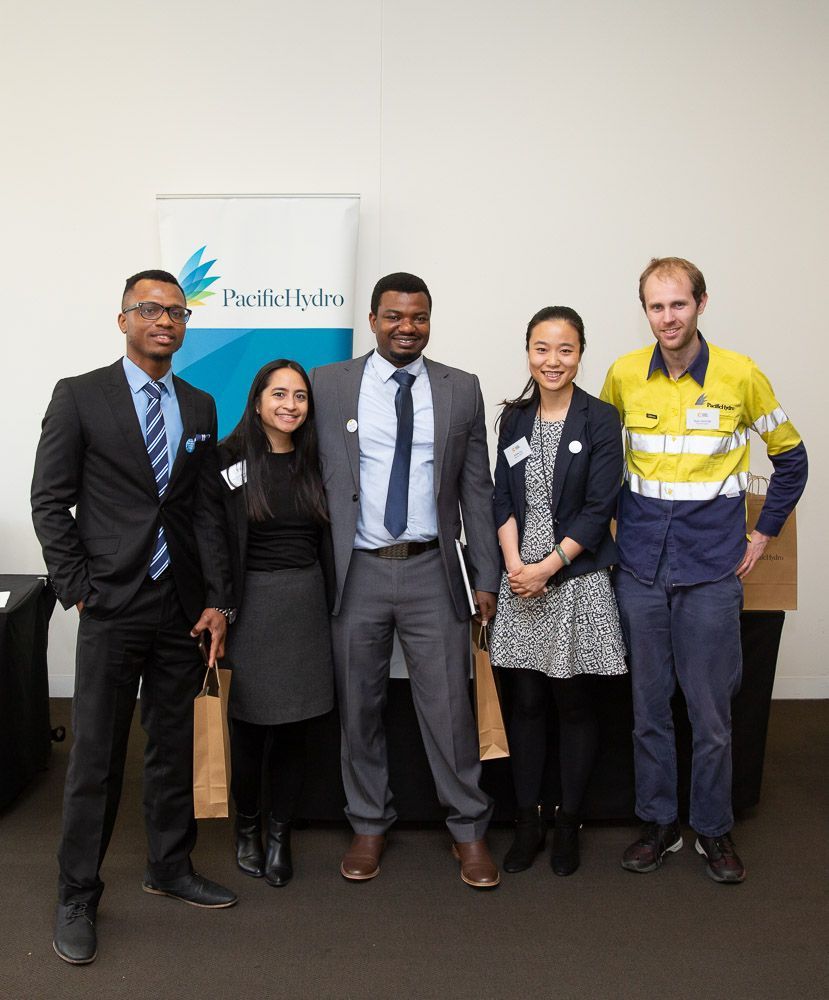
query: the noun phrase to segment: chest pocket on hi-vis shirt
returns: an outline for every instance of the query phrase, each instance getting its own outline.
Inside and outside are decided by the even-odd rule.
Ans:
[[[625,411],[624,418],[625,433],[629,450],[648,453],[652,452],[657,437],[653,432],[658,425],[659,417],[655,412],[642,410]]]

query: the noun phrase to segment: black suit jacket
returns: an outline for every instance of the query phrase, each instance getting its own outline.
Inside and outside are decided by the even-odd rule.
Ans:
[[[227,526],[233,588],[238,601],[242,602],[246,566],[248,531],[249,524],[244,485],[234,488],[230,487],[221,472],[236,464],[240,460],[224,445],[220,445],[218,452],[220,489],[225,511],[225,522]],[[326,597],[330,611],[333,606],[335,592],[335,584],[333,564],[333,552],[330,528],[326,525],[321,534],[318,556],[325,581]]]
[[[36,457],[31,496],[34,525],[57,597],[66,609],[81,601],[99,616],[110,617],[126,606],[146,578],[159,523],[163,524],[177,590],[187,617],[195,623],[205,607],[228,607],[234,604],[216,468],[217,417],[213,397],[176,377],[174,383],[183,425],[183,434],[164,499],[160,500],[121,358],[111,366],[58,382],[44,419]],[[184,443],[199,434],[210,435],[189,453]]]
[[[590,395],[574,385],[574,392],[564,425],[553,472],[551,495],[551,510],[556,540],[571,537],[584,547],[584,551],[553,577],[554,582],[608,566],[616,562],[617,551],[609,530],[623,476],[623,452],[619,414],[614,407]],[[510,467],[504,449],[523,437],[530,442],[538,408],[530,406],[508,410],[501,419],[495,477],[495,519],[498,528],[514,515],[518,526],[519,542],[523,539],[526,507],[525,482],[525,459]]]

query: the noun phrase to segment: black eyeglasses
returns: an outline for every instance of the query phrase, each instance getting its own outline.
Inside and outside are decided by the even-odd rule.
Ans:
[[[151,321],[158,319],[166,311],[171,321],[178,324],[186,324],[193,313],[191,309],[176,305],[167,307],[153,301],[141,301],[123,310],[124,313],[138,309],[141,318]]]

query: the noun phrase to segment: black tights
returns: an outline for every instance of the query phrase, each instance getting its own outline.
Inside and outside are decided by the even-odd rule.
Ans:
[[[541,672],[529,669],[512,669],[509,673],[511,680],[512,704],[509,738],[514,788],[519,809],[533,808],[539,804],[547,750],[547,713],[550,696],[555,700],[559,721],[559,742],[562,807],[570,815],[579,815],[585,790],[594,764],[598,741],[598,727],[589,684],[590,677],[578,676],[568,679],[550,678]]]
[[[270,788],[271,814],[278,822],[289,822],[293,819],[304,779],[306,720],[278,725],[259,725],[235,719],[230,719],[232,768],[231,788],[237,812],[249,817],[259,813],[263,767]]]

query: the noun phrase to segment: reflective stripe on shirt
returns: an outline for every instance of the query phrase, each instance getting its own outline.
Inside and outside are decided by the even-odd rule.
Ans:
[[[679,501],[702,501],[711,500],[721,495],[728,496],[736,496],[748,487],[748,474],[744,473],[728,476],[724,481],[704,482],[666,482],[658,480],[647,480],[626,471],[626,478],[631,492],[648,498]]]
[[[727,436],[700,435],[696,436],[645,434],[626,430],[627,447],[631,450],[651,454],[687,454],[712,456],[726,454],[746,445],[748,440],[748,432],[742,428]]]

